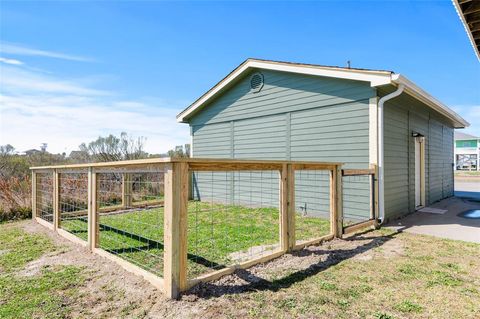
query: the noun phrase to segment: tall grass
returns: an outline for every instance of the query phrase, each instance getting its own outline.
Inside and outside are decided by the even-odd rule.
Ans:
[[[17,219],[27,218],[31,217],[31,181],[29,175],[24,177],[0,177],[0,222]]]

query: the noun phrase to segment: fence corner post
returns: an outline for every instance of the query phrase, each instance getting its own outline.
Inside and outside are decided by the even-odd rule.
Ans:
[[[188,163],[184,162],[174,162],[165,165],[165,193],[164,216],[164,291],[168,298],[177,299],[182,291],[186,290],[187,286],[187,219],[189,178]]]
[[[35,220],[36,220],[37,212],[37,175],[35,171],[33,170],[32,169],[31,181],[32,185],[31,186],[31,195],[32,195],[31,199],[32,203],[31,202],[32,212],[32,219]]]
[[[60,226],[60,203],[59,205],[60,200],[59,193],[60,193],[59,176],[57,169],[53,169],[53,193],[54,191],[53,198],[53,228],[55,232]]]
[[[343,188],[342,183],[342,174],[341,165],[335,165],[335,168],[330,171],[330,213],[331,231],[335,238],[341,238],[343,234],[343,197],[342,192]]]
[[[97,187],[97,175],[94,171],[92,167],[89,167],[88,170],[88,224],[88,246],[91,251],[98,247],[99,232],[98,227]]]

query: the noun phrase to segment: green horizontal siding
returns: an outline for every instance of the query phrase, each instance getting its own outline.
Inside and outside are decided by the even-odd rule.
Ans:
[[[253,159],[296,160],[336,162],[343,162],[347,168],[369,168],[369,146],[368,101],[376,92],[366,83],[262,70],[265,82],[263,89],[258,93],[250,92],[248,75],[190,119],[193,136],[193,157],[217,157]],[[219,201],[226,202],[278,207],[278,179],[268,178],[260,183],[257,175],[249,175],[249,172],[231,173],[195,173],[195,197],[204,200],[215,198]],[[295,207],[297,211],[307,215],[329,217],[329,173],[324,171],[296,171]],[[344,199],[345,215],[347,219],[355,220],[368,219],[370,212],[370,195],[368,178],[344,178]]]
[[[478,147],[478,141],[476,140],[456,140],[455,142],[455,146],[458,148],[474,148]]]
[[[415,211],[415,148],[413,132],[419,133],[425,136],[425,169],[426,205],[430,204],[447,197],[453,196],[453,125],[447,120],[423,104],[402,93],[401,96],[385,103],[384,114],[384,130],[385,152],[384,156],[385,168],[385,213],[387,218],[394,218]],[[383,96],[389,92],[380,90],[378,95]]]
[[[259,117],[296,111],[363,100],[367,100],[376,93],[366,82],[362,82],[328,78],[265,70],[260,70],[264,76],[264,86],[260,92],[256,93],[251,92],[249,83],[251,73],[246,75],[227,91],[205,106],[202,110],[189,119],[190,125],[200,125]]]

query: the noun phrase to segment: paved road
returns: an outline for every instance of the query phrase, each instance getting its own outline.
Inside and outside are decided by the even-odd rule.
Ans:
[[[471,198],[476,200],[480,200],[480,176],[479,178],[473,179],[460,179],[456,178],[455,181],[455,196],[460,197],[467,198]]]

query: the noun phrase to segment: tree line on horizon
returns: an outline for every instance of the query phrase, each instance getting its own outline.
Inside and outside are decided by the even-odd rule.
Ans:
[[[31,214],[30,200],[31,188],[31,173],[29,167],[40,166],[70,164],[77,164],[93,162],[103,162],[140,159],[159,157],[190,157],[190,144],[180,145],[164,154],[150,154],[143,149],[146,138],[142,137],[135,138],[131,137],[126,133],[122,132],[119,136],[111,135],[100,137],[93,141],[79,145],[78,150],[72,151],[68,156],[64,153],[60,154],[52,154],[47,151],[47,144],[42,144],[39,150],[34,149],[21,153],[16,152],[15,147],[9,144],[0,146],[0,221],[13,219],[28,218]]]
[[[78,150],[71,151],[68,156],[64,153],[55,154],[47,151],[47,144],[45,143],[40,146],[40,150],[34,149],[18,153],[13,145],[8,144],[0,146],[0,178],[6,178],[14,176],[20,177],[30,174],[29,167],[36,166],[71,164],[77,164],[95,162],[104,162],[162,157],[189,157],[190,153],[190,144],[180,145],[171,150],[166,153],[158,154],[150,154],[144,150],[144,145],[147,138],[143,137],[133,138],[123,131],[118,137],[112,134],[104,137],[100,136],[95,140],[88,143],[83,143],[79,145]]]

